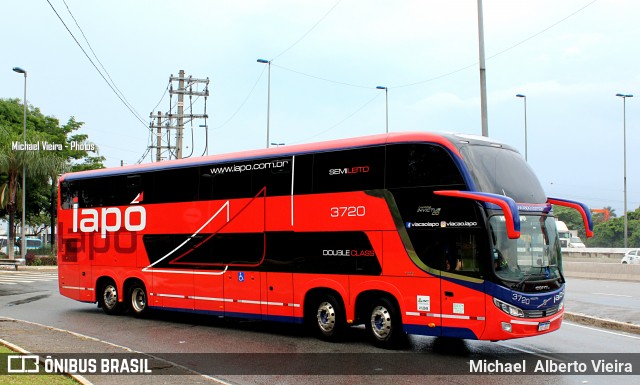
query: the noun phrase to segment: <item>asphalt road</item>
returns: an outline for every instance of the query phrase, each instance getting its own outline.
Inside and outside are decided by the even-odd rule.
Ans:
[[[567,282],[565,307],[567,311],[581,313],[595,316],[600,318],[616,320],[622,322],[640,325],[640,283],[635,282],[593,280],[585,279],[571,278]]]
[[[562,384],[639,383],[639,376],[596,376],[584,374],[519,376],[493,375],[444,375],[453,367],[468,368],[470,360],[500,360],[525,352],[541,359],[556,354],[570,354],[597,353],[599,358],[606,353],[640,353],[640,336],[591,327],[565,321],[559,331],[537,337],[500,342],[460,341],[418,336],[410,337],[405,348],[394,353],[378,349],[367,343],[365,330],[352,327],[343,344],[326,343],[309,336],[303,328],[285,324],[221,319],[180,313],[157,312],[149,319],[137,319],[127,316],[108,316],[94,305],[77,302],[58,295],[56,281],[50,279],[28,282],[5,284],[0,273],[0,316],[9,318],[0,323],[0,337],[33,352],[61,351],[95,353],[135,351],[166,358],[211,376],[104,376],[88,375],[84,377],[97,384],[173,383],[304,384],[366,383],[391,384],[403,383],[508,384],[516,382],[524,384]],[[633,314],[638,308],[638,288],[638,284],[605,281],[571,280],[567,290],[566,305],[567,311],[607,309],[607,314],[612,316]],[[269,364],[277,374],[237,374]],[[352,359],[375,361],[372,367],[358,368],[359,362],[348,362]],[[345,373],[357,372],[350,375],[337,375],[335,367],[343,367]],[[435,374],[421,375],[425,366],[431,368]],[[290,374],[303,373],[305,369],[314,371],[314,375]],[[632,359],[625,356],[616,356],[621,360]],[[22,320],[32,322],[27,324],[11,320]],[[210,353],[229,353],[222,356]],[[241,362],[240,358],[246,358],[249,362]],[[385,373],[407,373],[391,375]]]

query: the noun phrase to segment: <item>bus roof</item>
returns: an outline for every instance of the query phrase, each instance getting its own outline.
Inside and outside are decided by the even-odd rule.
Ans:
[[[458,147],[461,143],[468,143],[498,146],[513,149],[503,144],[490,141],[486,138],[477,136],[442,133],[414,132],[402,132],[396,133],[382,134],[288,146],[283,146],[265,149],[261,149],[191,158],[109,168],[84,171],[64,174],[59,182],[80,179],[128,174],[193,166],[273,157],[298,155],[335,150],[368,147],[393,143],[423,142],[440,144],[456,155],[461,156]]]

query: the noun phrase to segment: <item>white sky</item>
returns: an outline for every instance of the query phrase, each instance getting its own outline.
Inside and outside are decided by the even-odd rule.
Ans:
[[[69,13],[68,6],[109,75],[145,123],[140,122],[115,95],[71,37],[46,0],[5,1],[0,26],[4,44],[0,60],[0,98],[23,98],[23,77],[11,71],[15,65],[28,70],[27,102],[65,123],[71,115],[86,123],[81,131],[99,146],[108,166],[136,163],[148,147],[148,116],[163,95],[170,75],[182,70],[196,78],[211,78],[208,102],[209,154],[263,148],[266,140],[267,72],[255,59],[272,59],[270,142],[292,144],[381,133],[385,130],[385,93],[374,88],[379,85],[389,87],[389,131],[433,131],[481,134],[479,93],[477,0],[324,0],[99,1],[49,0],[90,56],[91,52]],[[483,0],[487,75],[489,136],[524,150],[524,108],[518,92],[527,96],[528,159],[549,196],[580,200],[594,208],[613,206],[619,215],[623,214],[623,102],[615,93],[635,94],[626,102],[628,210],[640,206],[640,23],[640,2],[632,0],[561,0],[511,1]],[[195,126],[195,153],[202,154],[205,140],[203,129]],[[191,132],[186,130],[184,154],[191,153]],[[154,111],[169,109],[168,94]],[[199,99],[195,112],[203,110]]]

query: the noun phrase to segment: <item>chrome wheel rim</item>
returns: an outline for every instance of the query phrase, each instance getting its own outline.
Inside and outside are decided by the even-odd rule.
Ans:
[[[103,301],[105,306],[109,309],[113,309],[117,304],[117,292],[116,288],[112,285],[109,285],[105,287],[103,294]]]
[[[317,321],[318,325],[322,331],[327,333],[332,331],[334,329],[336,322],[336,315],[335,310],[332,304],[325,301],[320,304],[318,308],[317,315]]]
[[[392,330],[392,323],[391,316],[389,312],[385,307],[381,306],[376,306],[373,310],[371,314],[371,329],[374,335],[377,339],[382,340],[386,339],[390,334]]]
[[[141,312],[145,310],[146,306],[146,296],[144,290],[141,288],[135,288],[132,292],[132,306],[135,312]]]

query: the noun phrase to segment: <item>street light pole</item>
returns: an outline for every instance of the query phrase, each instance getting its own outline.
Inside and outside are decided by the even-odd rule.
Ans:
[[[628,246],[628,229],[627,206],[627,189],[626,166],[626,98],[630,98],[634,95],[628,94],[619,93],[615,95],[623,99],[623,165],[623,183],[624,205],[624,247],[627,248]]]
[[[521,94],[517,94],[516,97],[521,98],[523,98],[524,102],[524,142],[525,146],[524,149],[524,153],[525,161],[527,161],[527,114],[527,110],[526,95]]]
[[[269,140],[270,118],[270,71],[271,61],[263,59],[257,59],[258,64],[259,63],[266,64],[268,65],[268,96],[267,117],[267,123],[266,144],[266,148],[269,148],[270,141]]]
[[[26,213],[26,163],[23,163],[22,184],[22,206],[21,229],[21,249],[20,251],[22,259],[25,259],[26,251],[25,223]],[[23,140],[26,145],[26,129],[27,107],[26,93],[27,85],[27,71],[19,67],[14,67],[12,71],[24,74],[24,97],[23,102],[24,106],[23,123]]]
[[[376,89],[385,90],[385,94],[386,118],[386,133],[390,132],[389,131],[388,128],[388,88],[383,86],[377,86]]]
[[[487,137],[488,135],[488,118],[487,107],[486,84],[486,68],[485,61],[484,38],[483,16],[482,5],[482,0],[477,0],[478,8],[478,19],[479,53],[480,80],[481,102],[481,114],[482,136]]]

